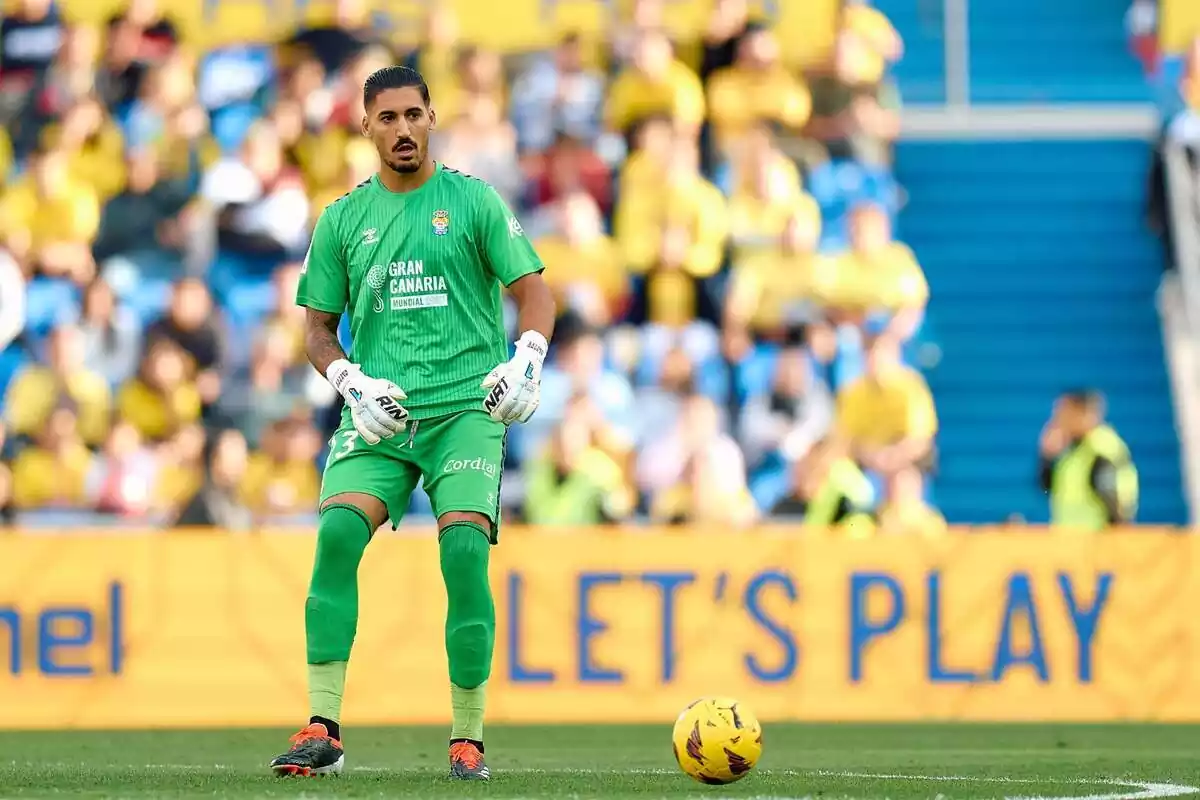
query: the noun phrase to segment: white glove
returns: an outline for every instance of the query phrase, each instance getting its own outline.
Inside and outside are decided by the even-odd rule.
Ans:
[[[381,439],[389,439],[405,429],[409,414],[398,402],[406,399],[407,395],[400,387],[388,380],[372,378],[365,375],[359,366],[344,359],[337,359],[327,367],[326,376],[332,386],[342,395],[350,409],[354,428],[368,445],[378,444]]]
[[[546,337],[535,331],[525,331],[517,342],[514,356],[510,360],[494,368],[481,383],[481,387],[490,390],[483,403],[484,410],[488,412],[492,419],[507,425],[516,422],[525,422],[533,415],[540,401],[540,382],[542,367],[548,348]]]

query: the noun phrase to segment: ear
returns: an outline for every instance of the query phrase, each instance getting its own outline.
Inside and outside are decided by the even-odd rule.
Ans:
[[[363,136],[369,138],[370,136],[368,124],[368,117],[364,115],[361,121],[361,132]]]
[[[435,111],[431,106],[429,111],[430,117],[430,124],[429,128],[431,131],[437,129],[437,116]]]

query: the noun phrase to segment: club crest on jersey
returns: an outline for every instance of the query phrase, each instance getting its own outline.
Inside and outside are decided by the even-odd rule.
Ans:
[[[432,220],[432,224],[434,235],[443,236],[448,233],[450,222],[450,217],[448,211],[444,210],[437,210],[433,213]]]

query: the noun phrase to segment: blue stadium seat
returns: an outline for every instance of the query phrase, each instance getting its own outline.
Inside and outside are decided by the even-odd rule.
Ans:
[[[12,344],[0,352],[0,397],[2,397],[13,377],[19,371],[26,361],[26,354],[20,346]]]

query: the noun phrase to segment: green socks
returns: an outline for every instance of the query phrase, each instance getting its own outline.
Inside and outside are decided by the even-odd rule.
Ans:
[[[445,634],[451,684],[451,695],[454,718],[452,739],[463,738],[482,741],[485,683],[489,677],[495,637],[495,612],[488,577],[490,543],[486,531],[480,526],[467,521],[448,525],[441,533],[439,543],[441,567],[447,592],[448,607]]]
[[[316,557],[305,610],[311,715],[334,721],[340,720],[347,665],[356,631],[358,616],[358,567],[371,534],[369,519],[358,508],[337,503],[321,511]],[[453,717],[452,739],[469,739],[482,742],[486,682],[490,674],[495,636],[495,611],[488,578],[490,543],[486,530],[472,522],[456,522],[444,528],[439,539],[440,563],[448,599],[445,635],[450,674]]]
[[[367,517],[362,511],[351,505],[334,504],[321,511],[315,562],[305,609],[307,660],[309,664],[310,698],[314,715],[337,720],[343,692],[346,668],[356,631],[358,616],[358,593],[357,570],[372,531]]]

